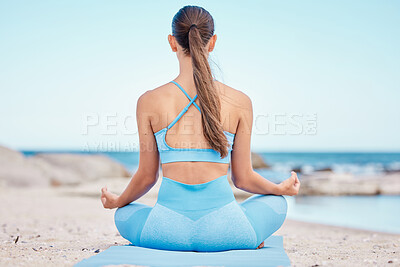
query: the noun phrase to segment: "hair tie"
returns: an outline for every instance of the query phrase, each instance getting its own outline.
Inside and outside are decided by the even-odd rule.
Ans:
[[[189,28],[189,32],[192,27],[198,28],[197,27],[197,25],[196,24],[192,24]]]

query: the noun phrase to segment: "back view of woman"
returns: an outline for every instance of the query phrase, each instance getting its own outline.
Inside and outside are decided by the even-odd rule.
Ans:
[[[140,145],[140,160],[138,169],[123,193],[119,196],[102,189],[102,201],[105,208],[118,208],[115,214],[115,222],[120,234],[134,245],[159,249],[190,251],[219,251],[233,249],[253,249],[262,247],[264,240],[280,228],[286,216],[287,207],[286,200],[282,195],[294,195],[298,193],[300,183],[294,171],[288,179],[279,184],[274,184],[253,171],[250,156],[250,140],[252,128],[252,101],[243,93],[214,80],[208,62],[208,54],[213,51],[217,38],[214,34],[214,24],[212,16],[204,8],[193,6],[185,6],[174,16],[172,24],[172,34],[168,38],[172,51],[176,53],[179,61],[180,73],[173,81],[145,93],[139,99],[137,105],[137,117]],[[163,177],[156,205],[152,207],[134,202],[148,191],[157,181],[160,161]],[[256,194],[240,204],[236,202],[227,178],[230,163],[231,177],[235,186],[243,190]]]

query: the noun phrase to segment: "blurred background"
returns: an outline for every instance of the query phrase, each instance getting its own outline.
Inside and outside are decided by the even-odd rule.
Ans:
[[[396,1],[307,1],[193,1],[189,4],[202,6],[213,15],[218,39],[210,60],[215,77],[220,81],[249,95],[253,102],[254,114],[252,144],[254,168],[266,178],[276,182],[289,177],[290,170],[298,171],[302,184],[300,196],[289,197],[289,218],[299,220],[400,234],[400,104],[400,3]],[[0,179],[2,188],[55,187],[81,188],[85,197],[100,188],[96,181],[111,177],[129,177],[138,166],[138,139],[135,116],[136,102],[140,94],[173,80],[178,74],[178,62],[167,41],[167,35],[171,33],[171,21],[175,13],[189,2],[183,1],[1,1],[0,6]],[[125,178],[117,191],[128,183]]]

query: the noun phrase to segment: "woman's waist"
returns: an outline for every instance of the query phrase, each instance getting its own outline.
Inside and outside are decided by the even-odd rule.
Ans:
[[[223,176],[227,174],[229,170],[229,164],[216,163],[212,162],[174,162],[172,163],[162,164],[162,172],[164,177],[167,177],[177,182],[188,184],[199,184],[208,182],[213,180],[217,177]]]
[[[235,200],[232,190],[227,179],[227,174],[205,183],[195,184],[188,184],[176,181],[164,176],[159,190],[157,203],[170,208],[178,210],[198,210],[211,209],[223,206]]]

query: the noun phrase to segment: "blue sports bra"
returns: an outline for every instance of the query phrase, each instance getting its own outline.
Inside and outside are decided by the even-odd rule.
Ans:
[[[198,96],[191,98],[183,88],[175,81],[170,81],[173,83],[183,92],[190,101],[188,104],[168,126],[155,133],[154,134],[156,139],[157,145],[160,155],[161,163],[181,162],[192,161],[210,162],[223,163],[229,163],[230,156],[234,140],[235,134],[225,131],[224,132],[229,144],[228,151],[228,155],[222,159],[219,152],[215,150],[210,148],[200,149],[176,148],[170,147],[166,142],[166,136],[167,132],[187,111],[192,104],[201,112],[199,106],[194,102]]]

